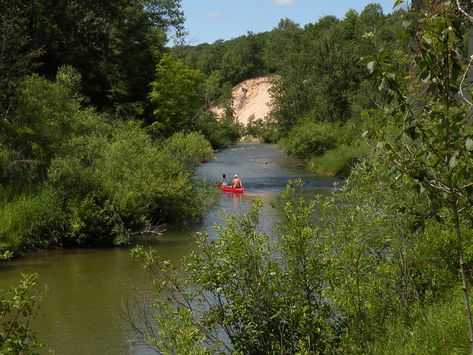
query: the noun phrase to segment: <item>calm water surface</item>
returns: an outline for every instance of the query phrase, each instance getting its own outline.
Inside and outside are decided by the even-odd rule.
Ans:
[[[40,285],[47,287],[47,292],[40,306],[39,316],[33,324],[39,339],[49,346],[42,353],[69,354],[146,354],[152,352],[140,342],[124,317],[123,306],[124,301],[135,289],[148,282],[138,261],[131,258],[128,248],[104,248],[102,249],[80,249],[54,250],[34,254],[22,259],[0,264],[0,289],[6,289],[18,282],[20,273],[38,272]],[[218,238],[212,226],[219,222],[222,210],[236,215],[246,212],[253,201],[257,199],[269,202],[278,192],[282,191],[290,179],[300,178],[304,181],[308,194],[326,191],[333,187],[334,178],[311,176],[299,168],[274,145],[243,144],[217,153],[215,161],[202,165],[197,172],[198,178],[213,182],[219,181],[224,172],[230,179],[235,173],[240,176],[247,192],[242,195],[220,193],[218,205],[206,215],[202,222],[190,231],[171,229],[151,244],[163,258],[176,261],[191,251],[194,232],[209,232],[209,238]],[[277,219],[277,213],[266,203],[261,216],[263,229],[270,230]]]

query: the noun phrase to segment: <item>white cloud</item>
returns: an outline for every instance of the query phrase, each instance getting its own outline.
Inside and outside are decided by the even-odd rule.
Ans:
[[[224,16],[224,14],[220,12],[216,11],[209,11],[204,14],[204,17],[210,19],[222,17]]]
[[[296,0],[270,0],[271,4],[278,6],[289,5],[290,5],[294,4]]]

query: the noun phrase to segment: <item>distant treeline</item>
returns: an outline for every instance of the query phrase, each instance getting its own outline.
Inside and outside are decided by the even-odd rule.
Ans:
[[[182,58],[190,66],[202,72],[206,78],[205,84],[208,100],[214,100],[222,96],[227,101],[232,86],[244,80],[257,76],[274,74],[274,85],[272,89],[273,110],[266,120],[252,120],[245,133],[261,136],[263,141],[279,142],[285,147],[287,152],[307,161],[309,168],[318,172],[332,174],[345,173],[358,158],[366,154],[366,149],[358,139],[365,128],[360,121],[362,113],[379,105],[383,99],[379,94],[377,85],[370,79],[366,58],[373,57],[382,49],[406,51],[410,36],[402,28],[403,9],[386,15],[379,4],[371,4],[359,13],[350,9],[342,20],[330,15],[302,27],[289,19],[282,19],[272,31],[256,34],[252,33],[227,41],[219,40],[212,44],[202,44],[195,46],[178,46],[173,49],[174,56]],[[330,151],[327,157],[322,157],[326,151]]]
[[[360,58],[373,55],[381,48],[405,48],[409,38],[402,29],[401,11],[386,15],[379,4],[369,4],[360,14],[353,10],[348,11],[343,19],[327,16],[303,27],[289,19],[282,19],[272,31],[256,34],[252,33],[227,41],[220,40],[210,44],[205,43],[195,46],[180,46],[173,49],[175,55],[183,58],[188,65],[204,73],[208,83],[218,82],[223,87],[233,86],[242,81],[259,75],[278,74],[274,91],[276,107],[273,115],[284,135],[300,120],[307,118],[317,121],[344,122],[351,118],[356,117],[361,107],[366,108],[373,104],[371,100],[377,93],[370,80],[366,65]]]

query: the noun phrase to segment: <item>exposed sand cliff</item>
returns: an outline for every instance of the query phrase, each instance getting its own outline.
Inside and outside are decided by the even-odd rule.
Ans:
[[[257,77],[259,78],[250,79],[243,82],[234,87],[232,92],[233,102],[233,106],[237,120],[242,124],[246,125],[249,119],[253,114],[255,118],[264,118],[269,112],[271,108],[271,99],[269,91],[272,85],[271,80],[275,77]],[[219,108],[214,108],[213,111],[219,115],[223,111]]]

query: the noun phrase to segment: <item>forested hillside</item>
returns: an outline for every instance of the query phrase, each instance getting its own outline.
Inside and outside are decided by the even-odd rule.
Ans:
[[[348,11],[343,19],[327,16],[303,27],[288,19],[284,19],[270,32],[255,34],[251,33],[229,41],[218,41],[212,44],[203,44],[193,47],[176,47],[173,52],[187,63],[205,74],[208,100],[223,98],[224,102],[228,99],[231,87],[246,79],[262,75],[275,74],[272,89],[272,112],[266,121],[252,122],[247,132],[258,135],[265,141],[279,142],[288,153],[305,161],[309,169],[322,174],[346,174],[354,162],[367,154],[368,148],[360,138],[368,124],[361,116],[384,102],[366,67],[368,57],[375,56],[381,48],[397,51],[405,51],[410,37],[402,28],[402,16],[405,11],[397,11],[392,14],[384,15],[380,5],[370,4],[360,14],[353,10]]]

